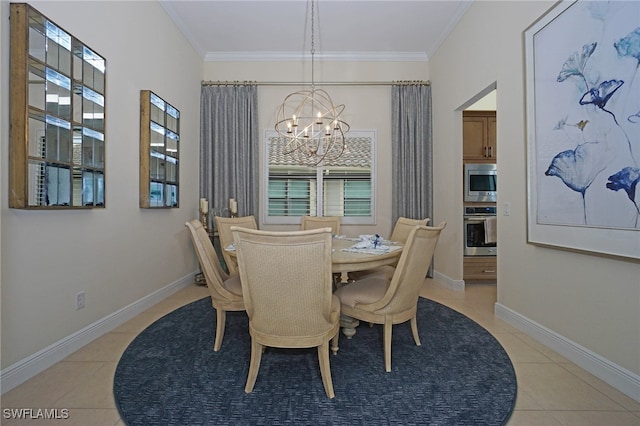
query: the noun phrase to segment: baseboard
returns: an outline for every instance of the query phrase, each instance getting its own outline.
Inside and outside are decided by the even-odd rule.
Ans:
[[[455,280],[449,277],[448,276],[437,271],[434,271],[433,276],[434,274],[434,279],[444,285],[448,288],[455,291],[465,291],[465,284],[464,280]]]
[[[162,288],[103,318],[66,337],[2,370],[0,374],[1,392],[3,394],[19,385],[60,361],[97,338],[109,332],[181,289],[194,282],[194,272],[184,276]]]
[[[569,360],[636,401],[640,402],[640,376],[616,364],[580,345],[529,319],[497,302],[494,309],[495,315],[551,349],[557,352]]]

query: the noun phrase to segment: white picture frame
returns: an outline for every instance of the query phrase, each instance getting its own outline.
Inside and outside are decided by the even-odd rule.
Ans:
[[[545,14],[524,31],[527,146],[527,232],[528,243],[635,259],[640,259],[640,71],[638,66],[640,62],[640,2],[604,2],[565,0],[557,3]]]

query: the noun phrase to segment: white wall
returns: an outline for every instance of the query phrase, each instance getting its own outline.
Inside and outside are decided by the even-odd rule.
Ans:
[[[341,227],[342,232],[351,235],[375,232],[390,234],[392,225],[391,220],[391,85],[381,86],[323,86],[336,104],[345,104],[344,117],[353,130],[377,130],[377,195],[377,223],[373,226],[363,226],[347,225]],[[422,62],[329,62],[315,60],[315,82],[347,82],[362,81],[387,82],[401,80],[428,80],[427,64]],[[206,62],[204,68],[204,79],[214,81],[296,82],[311,82],[310,60],[304,63],[300,61],[284,62]],[[258,110],[261,135],[267,130],[273,130],[278,108],[286,96],[293,91],[300,90],[301,86],[262,86],[258,87]],[[292,226],[260,225],[263,229],[291,229]]]
[[[0,134],[2,163],[1,211],[2,261],[2,369],[6,368],[56,342],[166,286],[191,277],[198,267],[184,222],[197,216],[198,182],[199,100],[202,60],[178,32],[158,2],[69,1],[65,2],[38,1],[30,3],[42,13],[107,59],[106,130],[106,208],[76,211],[36,211],[7,209],[8,109],[9,13],[9,2],[0,3],[2,23],[0,104],[2,130]],[[146,210],[138,208],[139,166],[139,110],[141,89],[151,89],[181,111],[181,132],[180,209]],[[86,308],[75,311],[75,293],[86,291]]]
[[[440,250],[436,260],[444,273],[458,278],[462,270],[460,235],[452,236],[453,229],[462,232],[461,197],[451,195],[447,188],[461,188],[461,175],[459,166],[462,155],[460,107],[493,83],[497,81],[497,115],[498,165],[500,176],[499,207],[505,202],[511,202],[511,216],[499,216],[498,234],[502,236],[498,248],[498,303],[618,366],[637,375],[640,371],[640,265],[633,261],[548,248],[527,244],[526,227],[526,142],[525,137],[523,31],[552,6],[554,2],[505,2],[484,1],[473,3],[459,24],[430,61],[430,70],[433,89],[435,156],[436,215],[450,220],[449,232],[442,243],[452,245],[449,250]]]
[[[489,111],[496,111],[496,96],[497,94],[495,89],[489,93],[485,96],[465,109],[466,110]]]

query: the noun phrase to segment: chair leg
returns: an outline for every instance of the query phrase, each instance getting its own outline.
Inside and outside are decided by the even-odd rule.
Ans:
[[[331,399],[335,397],[332,383],[332,379],[331,375],[329,357],[329,342],[327,341],[318,346],[318,355],[320,367],[321,375],[323,383],[324,388],[327,395]]]
[[[224,334],[226,319],[226,312],[220,308],[216,308],[216,332],[214,344],[214,351],[219,351],[221,346]]]
[[[383,338],[384,340],[384,354],[385,366],[386,372],[391,372],[391,352],[392,330],[392,323],[389,319],[389,321],[385,321],[384,326]]]
[[[337,355],[339,348],[338,346],[339,338],[340,331],[339,328],[335,336],[332,338],[331,343],[331,349],[333,353],[333,355]]]
[[[416,315],[415,313],[410,322],[412,332],[414,339],[414,340],[417,346],[421,346],[421,344],[418,332]]]
[[[252,338],[251,349],[251,355],[249,371],[245,388],[245,393],[251,393],[254,387],[259,369],[261,360],[261,356],[263,351],[263,346]]]

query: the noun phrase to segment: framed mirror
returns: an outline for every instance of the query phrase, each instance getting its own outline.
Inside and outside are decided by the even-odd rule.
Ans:
[[[10,6],[10,116],[9,207],[31,209],[92,208],[105,206],[105,111],[106,59],[28,4],[13,2]]]
[[[140,112],[140,208],[174,208],[179,207],[179,169],[180,111],[150,90],[142,90],[140,96],[141,101]]]

